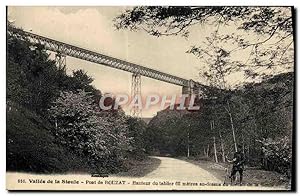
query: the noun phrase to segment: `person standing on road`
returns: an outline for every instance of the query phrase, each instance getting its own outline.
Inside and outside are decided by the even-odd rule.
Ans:
[[[239,172],[239,174],[240,178],[239,183],[242,184],[243,176],[244,167],[245,161],[245,157],[243,152],[242,151],[242,147],[243,146],[239,145],[238,146],[237,152],[234,153],[234,156],[232,160],[227,162],[232,163],[233,163],[233,165],[232,170],[230,175],[231,183],[232,185],[234,181],[235,182],[236,177],[236,173]]]

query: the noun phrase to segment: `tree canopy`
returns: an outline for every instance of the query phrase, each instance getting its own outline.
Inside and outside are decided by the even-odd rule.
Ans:
[[[144,31],[153,36],[183,36],[188,38],[195,28],[200,28],[206,25],[212,28],[211,34],[207,37],[203,43],[198,43],[195,39],[195,44],[189,48],[186,52],[194,55],[199,58],[200,62],[206,64],[206,70],[200,73],[201,77],[208,78],[215,78],[215,80],[226,79],[226,76],[239,72],[244,74],[244,81],[249,81],[269,77],[283,72],[292,71],[294,62],[293,27],[293,11],[291,7],[233,7],[229,6],[211,7],[184,7],[168,6],[164,7],[156,6],[141,6],[128,9],[115,18],[115,27],[118,29],[128,29],[132,31]]]
[[[292,154],[291,147],[293,99],[294,37],[293,11],[292,7],[240,7],[226,6],[220,7],[202,7],[194,6],[188,7],[166,6],[141,6],[128,9],[115,18],[115,27],[120,30],[125,29],[133,31],[141,31],[158,38],[164,36],[181,36],[195,42],[185,51],[199,59],[199,65],[203,65],[199,74],[202,80],[210,86],[216,87],[214,92],[209,93],[217,98],[213,100],[205,100],[201,111],[193,114],[179,115],[175,112],[163,111],[151,120],[147,131],[148,137],[148,150],[158,151],[175,155],[186,155],[188,145],[192,155],[211,157],[215,151],[215,157],[222,157],[224,162],[224,155],[233,152],[233,144],[242,144],[243,150],[247,156],[248,164],[259,165],[267,169],[288,173],[291,166],[291,160]],[[194,39],[193,33],[197,33],[204,27],[212,31],[203,39]],[[193,138],[188,138],[190,133]]]

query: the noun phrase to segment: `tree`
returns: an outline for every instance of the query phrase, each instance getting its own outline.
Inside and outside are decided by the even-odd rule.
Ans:
[[[265,163],[266,169],[271,170],[275,170],[281,173],[285,174],[289,177],[291,177],[291,171],[290,171],[292,160],[292,152],[291,148],[292,148],[291,140],[286,136],[280,139],[269,139],[259,140],[259,141],[263,146],[263,151],[266,157]]]
[[[188,113],[185,111],[176,111],[165,109],[157,114],[154,118],[152,118],[147,127],[147,129],[144,135],[145,138],[146,150],[149,154],[157,154],[165,155],[167,154],[172,155],[176,155],[187,156],[187,147],[188,142],[187,137],[188,129],[188,120],[183,119],[183,115]]]
[[[61,91],[70,91],[77,92],[78,89],[82,89],[93,94],[95,102],[97,103],[102,93],[92,85],[93,78],[87,75],[87,73],[82,70],[77,70],[70,76],[56,66],[55,62],[49,58],[49,55],[43,45],[33,44],[27,40],[21,40],[13,36],[12,37],[8,32],[7,37],[7,99],[15,102],[21,104],[21,105],[39,112],[45,112],[50,107],[52,102],[58,97]],[[10,24],[9,26],[10,30],[22,32],[22,29],[15,28]]]
[[[143,152],[142,148],[143,144],[141,136],[146,125],[139,121],[130,121],[120,107],[115,110],[103,111],[97,106],[102,93],[92,85],[93,79],[84,70],[77,70],[68,76],[64,70],[56,66],[55,62],[51,60],[44,46],[37,44],[32,44],[29,40],[17,38],[7,33],[7,111],[9,118],[8,126],[10,133],[10,138],[15,138],[15,133],[27,136],[19,138],[7,144],[11,147],[6,151],[11,155],[8,168],[15,169],[25,168],[29,171],[65,171],[79,168],[83,171],[106,172],[116,172],[123,169],[125,160]],[[37,142],[41,144],[43,139],[48,144],[44,156],[50,156],[41,162],[37,157],[40,146],[31,145]],[[26,161],[18,151],[26,148]],[[23,31],[10,25],[9,29],[22,33]],[[25,125],[20,129],[20,123]],[[36,157],[36,159],[30,159],[30,157]],[[65,163],[66,160],[73,163]],[[19,161],[13,159],[17,157]],[[140,159],[144,158],[141,154]],[[115,100],[110,103],[114,104]]]
[[[128,124],[128,137],[132,138],[130,141],[131,147],[133,147],[129,150],[131,151],[130,155],[136,159],[143,159],[145,156],[146,147],[145,140],[146,140],[145,137],[147,125],[143,120],[138,118],[134,118],[128,115],[126,123]]]
[[[92,82],[95,80],[87,74],[88,73],[81,69],[80,69],[72,72],[72,77],[70,77],[69,85],[69,90],[71,90],[74,92],[75,92],[79,89],[81,89],[87,92],[89,92],[93,94],[95,100],[97,101],[101,95],[101,92],[92,85]]]
[[[53,106],[49,110],[56,128],[53,133],[57,137],[57,141],[63,145],[81,155],[89,158],[90,163],[99,171],[116,171],[116,168],[120,167],[124,157],[124,152],[128,151],[129,145],[129,139],[127,135],[128,131],[124,115],[113,114],[99,111],[94,103],[91,95],[82,90],[77,93],[69,92],[62,92],[59,98],[55,101]]]
[[[32,109],[36,111],[42,112],[47,109],[58,94],[57,81],[56,73],[57,69],[54,62],[48,58],[49,56],[43,48],[39,47],[34,47],[27,41],[21,41],[15,38],[8,35],[7,40],[7,99],[15,102]]]
[[[141,6],[132,8],[127,10],[115,18],[115,27],[118,29],[128,29],[134,31],[144,31],[149,34],[156,37],[165,36],[183,36],[188,38],[193,28],[206,25],[214,28],[213,32],[206,39],[203,43],[195,43],[187,52],[197,57],[205,66],[199,74],[205,83],[211,86],[220,89],[233,89],[237,84],[241,86],[250,81],[255,81],[271,77],[282,72],[292,71],[294,62],[293,43],[293,10],[289,7],[200,7],[193,6],[191,7],[176,7],[172,6],[158,7]],[[235,149],[237,151],[236,127],[235,116],[231,107],[237,107],[231,103],[231,93],[224,94],[225,91],[219,91],[217,94],[222,103],[224,111],[228,115]],[[233,76],[239,80],[232,82],[232,76]]]
[[[216,29],[207,37],[205,42],[196,44],[190,48],[187,52],[196,56],[206,64],[208,71],[215,66],[214,73],[210,72],[204,71],[203,74],[209,77],[224,77],[224,73],[231,74],[238,72],[243,72],[245,76],[243,83],[247,79],[254,79],[259,76],[264,77],[283,72],[290,71],[293,67],[294,60],[293,45],[293,11],[291,7],[209,7],[176,7],[172,6],[160,7],[142,6],[132,8],[127,10],[115,18],[115,25],[117,29],[128,29],[134,31],[144,31],[153,36],[174,36],[179,35],[188,37],[191,31],[191,27],[206,25],[212,26]],[[246,56],[246,59],[234,58],[241,55]]]

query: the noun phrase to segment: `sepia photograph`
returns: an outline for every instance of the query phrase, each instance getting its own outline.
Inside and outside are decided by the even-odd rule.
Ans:
[[[296,191],[295,116],[295,8],[290,6],[6,6],[6,189],[10,191],[22,190],[107,191],[264,191],[280,192]]]

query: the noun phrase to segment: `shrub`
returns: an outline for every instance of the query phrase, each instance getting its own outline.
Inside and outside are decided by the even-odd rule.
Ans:
[[[7,142],[6,153],[7,159],[6,166],[8,171],[18,171],[40,173],[61,173],[73,171],[84,172],[89,171],[89,167],[87,164],[85,159],[74,154],[70,151],[56,143],[51,131],[51,127],[47,122],[34,112],[28,110],[13,103],[7,102]]]

